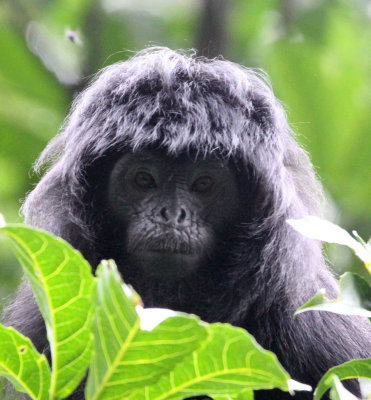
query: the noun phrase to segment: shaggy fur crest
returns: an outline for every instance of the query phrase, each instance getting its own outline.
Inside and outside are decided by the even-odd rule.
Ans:
[[[191,53],[177,52],[164,48],[152,48],[140,52],[129,60],[112,65],[102,70],[88,89],[78,96],[60,134],[48,144],[36,165],[36,170],[46,163],[55,163],[49,174],[58,168],[58,175],[76,186],[74,193],[81,191],[81,165],[93,163],[112,149],[117,152],[127,150],[136,151],[152,145],[166,149],[171,154],[179,154],[185,151],[194,150],[202,157],[211,154],[242,159],[246,163],[254,166],[256,173],[265,177],[268,186],[275,187],[277,211],[283,212],[296,197],[293,191],[300,190],[299,196],[310,193],[305,202],[308,207],[315,207],[320,191],[306,155],[294,142],[282,107],[274,96],[265,75],[224,60],[197,58]],[[24,207],[26,217],[36,208],[31,195]],[[296,174],[288,179],[294,169]]]

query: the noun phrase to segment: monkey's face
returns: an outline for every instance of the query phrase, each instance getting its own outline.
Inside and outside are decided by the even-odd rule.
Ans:
[[[126,154],[116,163],[110,176],[108,188],[108,202],[110,211],[118,225],[122,227],[122,241],[131,266],[140,268],[150,275],[182,277],[197,269],[213,252],[218,240],[234,221],[238,213],[240,202],[235,176],[231,169],[221,161],[214,158],[209,158],[196,161],[186,157],[172,158],[158,151],[144,151],[139,153]]]

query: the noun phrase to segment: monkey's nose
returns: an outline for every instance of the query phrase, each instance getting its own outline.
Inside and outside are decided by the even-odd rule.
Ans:
[[[179,207],[173,210],[171,210],[167,207],[162,207],[160,211],[161,221],[162,222],[173,224],[174,226],[178,225],[182,225],[186,222],[187,216],[187,212],[185,208],[183,207]]]

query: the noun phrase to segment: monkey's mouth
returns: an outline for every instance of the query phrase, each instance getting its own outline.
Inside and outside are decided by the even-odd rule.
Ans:
[[[187,275],[198,268],[202,257],[201,253],[193,252],[189,250],[181,249],[155,248],[148,248],[144,249],[138,249],[130,254],[131,263],[152,276],[161,276],[176,277],[180,278]]]
[[[167,243],[165,244],[161,244],[157,243],[152,245],[143,246],[139,246],[130,250],[129,249],[129,253],[136,254],[142,254],[144,253],[164,255],[173,255],[194,256],[200,256],[201,252],[197,247],[187,243],[181,243],[171,244]]]
[[[153,253],[157,253],[165,255],[167,254],[172,255],[183,255],[188,256],[186,255],[193,256],[194,256],[198,254],[197,252],[188,250],[176,249],[178,250],[162,248],[160,249],[145,249],[137,251],[135,252]]]

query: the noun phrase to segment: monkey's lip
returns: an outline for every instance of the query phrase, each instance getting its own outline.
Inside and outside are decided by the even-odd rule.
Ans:
[[[149,249],[137,250],[131,254],[131,260],[132,264],[145,271],[148,275],[148,276],[174,278],[179,278],[183,277],[197,269],[202,258],[202,256],[196,253],[184,252],[166,249]]]
[[[177,256],[196,256],[199,254],[198,253],[187,251],[181,250],[177,250],[159,249],[144,249],[146,250],[141,250],[134,252],[137,253],[145,253],[152,254],[150,253],[158,254],[162,254],[172,256],[172,255]]]
[[[135,254],[161,254],[170,256],[174,255],[175,256],[196,256],[200,255],[199,253],[192,251],[181,250],[165,249],[139,249],[132,253]]]

